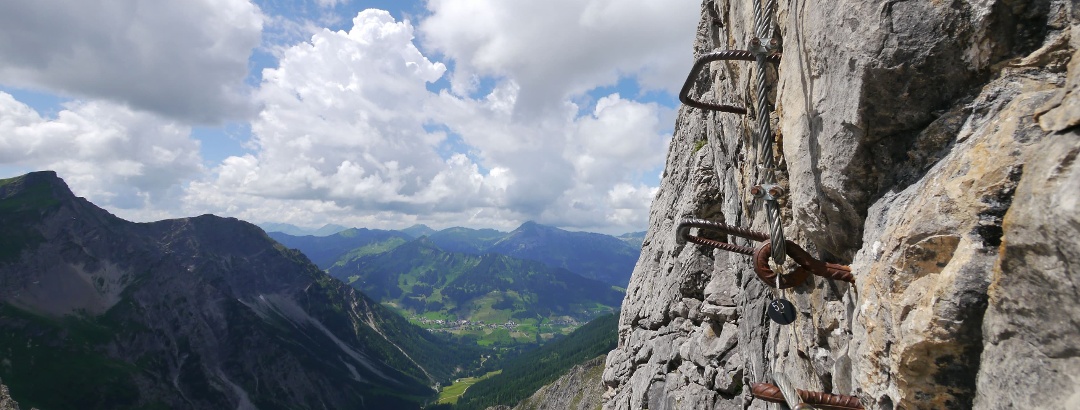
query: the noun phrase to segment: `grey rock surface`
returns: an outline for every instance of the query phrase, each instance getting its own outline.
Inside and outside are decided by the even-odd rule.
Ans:
[[[778,182],[789,192],[781,204],[786,236],[820,259],[850,265],[855,284],[814,278],[781,294],[763,285],[755,276],[748,256],[675,241],[675,228],[683,217],[704,218],[767,232],[762,210],[747,191],[761,180],[752,141],[755,113],[744,116],[681,108],[660,188],[652,205],[649,230],[622,307],[619,346],[608,355],[604,373],[606,409],[688,409],[767,408],[749,395],[748,383],[772,381],[774,373],[783,373],[797,388],[858,396],[866,408],[1069,408],[1080,402],[1080,352],[1072,343],[1080,333],[1080,301],[1077,290],[1080,177],[1073,164],[1080,149],[1080,18],[1080,6],[1066,0],[935,2],[793,0],[779,3],[774,15],[784,57],[775,71],[768,70],[774,114]],[[752,35],[752,2],[705,0],[694,55],[718,49],[745,49]],[[753,63],[716,61],[695,83],[695,98],[752,107],[756,91]],[[794,302],[798,319],[789,326],[774,325],[764,316],[766,301],[782,296]],[[756,246],[741,239],[712,235],[741,245]]]
[[[1080,408],[1080,390],[1077,379],[1080,368],[1080,351],[1077,347],[1076,338],[1080,324],[1080,293],[1077,286],[1080,281],[1080,241],[1080,209],[1077,190],[1080,185],[1080,168],[1073,164],[1080,151],[1074,136],[1058,135],[1045,139],[1027,153],[1029,157],[1011,207],[1004,220],[1004,242],[989,285],[989,305],[983,323],[984,347],[978,376],[976,408]],[[1073,117],[1080,117],[1080,112],[1072,111]],[[1034,392],[1057,393],[1040,395]]]

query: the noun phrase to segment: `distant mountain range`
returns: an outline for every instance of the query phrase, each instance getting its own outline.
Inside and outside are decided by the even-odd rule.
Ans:
[[[586,277],[624,288],[628,285],[634,267],[640,254],[640,250],[617,238],[604,234],[568,231],[531,222],[526,222],[484,251],[524,259],[535,260],[554,267],[563,268]]]
[[[355,409],[418,408],[433,395],[433,385],[450,380],[462,369],[475,368],[481,351],[460,347],[413,325],[347,285],[327,275],[302,254],[278,244],[257,227],[243,221],[209,215],[149,223],[133,223],[120,219],[74,195],[53,172],[38,172],[0,182],[0,328],[0,376],[23,406],[46,409],[181,408],[200,409],[245,408],[350,408]],[[406,240],[389,234],[381,241]]]
[[[624,234],[617,237],[631,245],[632,247],[640,249],[642,247],[647,231],[641,231],[639,232],[633,232]]]
[[[414,322],[429,328],[477,338],[479,344],[505,346],[548,339],[567,332],[602,313],[617,311],[623,297],[623,290],[639,254],[640,245],[633,244],[635,235],[628,240],[600,234],[568,231],[527,221],[512,232],[458,227],[435,231],[424,225],[417,225],[402,231],[351,229],[323,237],[305,236],[299,237],[277,232],[268,234],[287,247],[298,249],[333,276],[347,282],[376,300],[400,311]],[[492,326],[513,323],[501,330]]]
[[[290,248],[301,250],[314,263],[322,269],[327,269],[343,258],[357,256],[359,252],[364,252],[365,247],[374,244],[383,244],[390,247],[402,244],[414,238],[409,235],[399,231],[373,230],[360,228],[351,228],[326,236],[295,236],[279,232],[273,232],[267,233],[271,238]]]
[[[296,236],[328,236],[342,231],[348,229],[347,227],[334,224],[327,224],[319,228],[303,228],[290,224],[265,222],[255,224],[267,232],[280,232]]]
[[[541,262],[552,267],[562,268],[582,276],[620,287],[626,286],[639,256],[644,233],[633,233],[617,237],[594,233],[567,231],[529,221],[509,233],[490,229],[474,229],[458,227],[435,231],[425,225],[417,225],[400,231],[353,229],[322,237],[292,235],[280,232],[269,232],[270,236],[288,247],[297,249],[309,256],[320,268],[328,269],[341,261],[355,259],[358,248],[378,243],[386,249],[406,242],[386,243],[389,238],[396,237],[404,239],[427,237],[441,251],[481,255],[490,253]]]
[[[532,319],[541,319],[530,323],[539,324],[545,319],[567,316],[584,321],[602,311],[613,311],[620,305],[623,294],[607,284],[538,262],[491,253],[480,255],[444,251],[428,237],[422,237],[385,252],[362,256],[333,266],[328,271],[331,275],[348,282],[373,298],[416,314],[438,312],[440,317],[452,317],[499,324],[514,320],[522,322]]]

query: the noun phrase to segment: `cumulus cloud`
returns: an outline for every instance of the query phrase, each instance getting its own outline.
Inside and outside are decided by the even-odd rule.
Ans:
[[[666,150],[666,138],[657,131],[666,127],[659,122],[668,110],[653,103],[641,103],[621,98],[617,93],[599,99],[592,115],[581,119],[575,125],[574,136],[565,155],[573,161],[583,183],[599,186],[611,186],[629,177],[637,180],[644,171],[650,171],[660,163]]]
[[[28,106],[17,101],[10,95],[0,91],[0,164],[18,168],[55,170],[78,194],[131,218],[143,220],[164,214],[181,192],[186,181],[198,176],[202,169],[198,142],[190,138],[190,127],[156,115],[136,111],[121,105],[101,101],[68,103],[54,118],[45,118]]]
[[[492,75],[514,79],[521,87],[519,110],[530,116],[544,110],[557,109],[566,98],[600,86],[613,84],[621,77],[634,77],[646,88],[675,92],[692,57],[691,49],[699,8],[693,0],[660,1],[654,0],[555,0],[540,2],[527,2],[491,0],[429,0],[426,5],[432,14],[419,25],[425,45],[453,59],[457,63],[453,79],[455,93],[462,94],[473,91],[477,75]]]
[[[191,184],[186,203],[198,208],[257,221],[271,219],[302,225],[318,225],[329,222],[375,227],[398,227],[418,222],[439,226],[466,225],[511,229],[526,219],[572,228],[628,230],[643,227],[653,188],[638,183],[644,173],[659,171],[668,139],[661,119],[670,117],[672,110],[652,103],[637,102],[614,94],[599,98],[592,112],[580,117],[579,107],[565,100],[546,114],[522,121],[514,115],[523,88],[515,78],[501,78],[487,95],[471,97],[445,90],[433,93],[427,86],[448,74],[445,64],[428,59],[415,45],[411,23],[396,21],[385,11],[365,10],[357,15],[350,31],[321,31],[282,52],[279,67],[265,70],[257,95],[263,108],[253,123],[252,154],[228,158],[213,171],[213,178]]]
[[[633,0],[628,4],[600,0],[541,3],[429,0],[430,14],[419,24],[430,48],[427,56],[416,44],[414,26],[377,9],[358,12],[347,31],[313,30],[305,19],[305,40],[273,48],[278,66],[263,71],[257,88],[242,87],[252,47],[257,47],[264,21],[269,32],[285,27],[247,2],[228,0],[214,6],[202,3],[135,5],[133,0],[91,5],[81,2],[61,7],[51,0],[0,5],[0,22],[10,34],[0,39],[0,83],[43,88],[84,97],[47,116],[0,92],[0,168],[55,169],[81,194],[125,217],[140,220],[207,213],[312,226],[330,223],[395,229],[415,223],[512,229],[527,219],[564,227],[615,233],[642,229],[655,188],[640,181],[662,167],[673,109],[634,100],[636,96],[611,93],[584,108],[572,102],[621,77],[632,76],[649,88],[675,89],[688,60],[697,6]],[[251,137],[244,153],[232,156],[204,170],[190,123],[233,118],[251,109]],[[431,85],[449,75],[453,87],[442,91]],[[41,36],[48,25],[56,33]]]
[[[226,119],[245,117],[254,111],[244,80],[248,73],[248,57],[260,41],[263,19],[258,7],[246,0],[141,1],[137,0],[86,1],[35,0],[0,2],[0,26],[4,27],[0,40],[0,83],[14,86],[37,88],[88,99],[104,99],[175,118],[203,123],[218,123]]]
[[[440,104],[431,105],[439,111],[433,114],[478,151],[481,164],[503,168],[513,178],[505,193],[504,205],[521,217],[560,226],[584,229],[599,229],[616,225],[627,227],[643,227],[651,197],[639,202],[614,202],[608,191],[621,184],[634,184],[648,173],[658,173],[670,138],[661,119],[668,117],[671,109],[652,103],[642,103],[621,98],[617,93],[600,98],[591,114],[577,117],[578,107],[567,102],[557,114],[525,122],[516,122],[508,107],[513,105],[516,88],[512,83],[495,88],[487,97],[474,100],[455,96],[445,92],[440,94]],[[617,208],[623,213],[636,212],[640,218],[612,217]],[[649,188],[638,187],[646,196]]]
[[[308,41],[288,48],[283,53],[278,68],[265,70],[257,96],[265,107],[252,125],[256,154],[226,159],[216,171],[217,177],[212,183],[195,185],[203,199],[229,206],[205,196],[210,192],[237,193],[267,200],[319,200],[337,207],[376,212],[391,210],[411,214],[434,212],[458,212],[472,207],[496,205],[507,183],[504,172],[497,168],[484,173],[464,155],[440,156],[435,149],[447,136],[444,131],[426,129],[425,105],[433,95],[424,85],[437,80],[447,71],[443,64],[430,62],[413,44],[412,25],[394,20],[387,11],[365,10],[356,16],[351,31],[320,31]]]

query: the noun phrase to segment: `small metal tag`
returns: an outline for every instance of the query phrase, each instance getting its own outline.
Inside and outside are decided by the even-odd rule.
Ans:
[[[790,301],[780,298],[782,299],[776,299],[770,302],[767,309],[767,314],[770,319],[781,325],[787,325],[795,321],[796,317],[796,309]]]

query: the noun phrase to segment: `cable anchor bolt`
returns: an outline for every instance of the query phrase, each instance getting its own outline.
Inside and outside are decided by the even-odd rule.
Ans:
[[[681,221],[677,228],[676,241],[681,245],[689,242],[741,254],[752,256],[754,268],[757,277],[768,286],[781,289],[791,288],[802,284],[811,274],[830,279],[854,283],[854,278],[848,266],[824,262],[817,259],[790,240],[785,241],[786,254],[799,265],[791,272],[780,276],[769,266],[770,255],[772,247],[768,234],[747,229],[731,226],[718,222],[692,218]],[[756,248],[757,249],[689,234],[692,228],[707,230],[764,243]]]
[[[761,184],[753,186],[750,191],[753,196],[758,199],[762,199],[770,201],[776,201],[786,194],[786,191],[780,186],[776,184]]]

